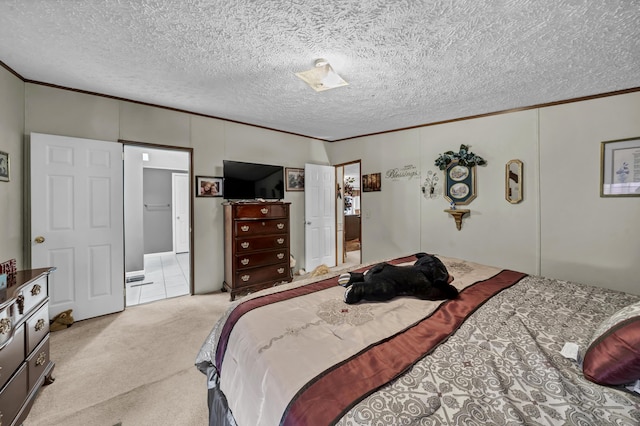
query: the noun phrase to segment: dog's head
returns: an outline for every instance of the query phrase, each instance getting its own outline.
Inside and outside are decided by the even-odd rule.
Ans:
[[[437,257],[424,253],[420,253],[415,256],[419,259],[415,262],[414,266],[424,273],[429,281],[434,284],[446,284],[451,283],[454,279],[454,277],[450,275],[445,265]]]

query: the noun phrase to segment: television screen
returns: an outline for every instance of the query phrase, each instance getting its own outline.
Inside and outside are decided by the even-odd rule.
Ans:
[[[223,160],[223,198],[232,200],[277,199],[284,199],[284,180],[283,167],[280,166]]]

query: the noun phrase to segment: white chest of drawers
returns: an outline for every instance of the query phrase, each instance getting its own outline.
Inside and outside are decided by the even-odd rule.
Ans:
[[[49,299],[48,276],[56,268],[42,268],[15,272],[10,276],[8,288],[0,290],[0,425],[20,425],[27,416],[38,391],[43,384],[50,384],[54,380],[51,376],[54,364],[49,357],[49,320],[48,305]]]

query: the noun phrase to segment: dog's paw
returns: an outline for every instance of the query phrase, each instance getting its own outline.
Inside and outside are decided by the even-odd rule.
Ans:
[[[344,294],[344,299],[343,299],[345,303],[352,303],[349,299],[349,295],[352,290],[352,287],[348,287],[350,288],[347,288]]]
[[[339,276],[338,281],[339,285],[344,286],[342,287],[347,287],[351,277],[352,276],[348,273],[344,273]]]

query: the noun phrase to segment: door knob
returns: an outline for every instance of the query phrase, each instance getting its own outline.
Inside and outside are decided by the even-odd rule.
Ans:
[[[311,225],[311,222],[309,221],[306,222],[307,225]]]
[[[45,240],[45,238],[41,236],[39,236],[34,239],[35,243],[40,244],[44,242]]]

